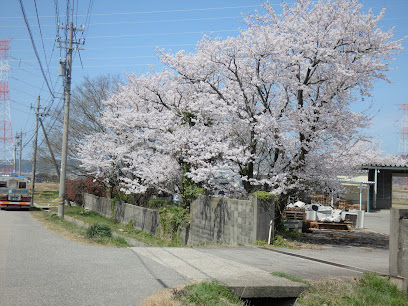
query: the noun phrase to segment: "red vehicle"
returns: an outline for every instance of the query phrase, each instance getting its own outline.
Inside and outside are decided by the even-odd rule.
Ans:
[[[28,188],[28,180],[25,176],[7,175],[0,175],[0,209],[25,209],[29,210],[31,206],[31,192]]]

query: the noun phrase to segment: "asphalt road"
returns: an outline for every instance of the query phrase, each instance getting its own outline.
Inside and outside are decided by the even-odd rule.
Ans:
[[[157,263],[147,258],[142,258],[130,249],[119,249],[84,245],[73,241],[69,241],[46,229],[30,216],[29,212],[0,210],[0,305],[136,305],[159,289],[187,283],[186,279],[176,272]]]
[[[327,245],[315,250],[264,249],[251,246],[227,247],[163,248],[147,248],[139,247],[120,249],[83,245],[74,241],[69,241],[46,229],[26,212],[0,210],[0,306],[7,305],[136,305],[161,288],[172,287],[204,279],[216,279],[226,283],[231,280],[241,281],[244,286],[252,285],[259,281],[260,275],[271,272],[283,272],[311,280],[338,277],[361,276],[363,271],[374,271],[381,274],[388,274],[389,249]],[[384,223],[389,217],[385,212],[368,216],[373,225],[367,227],[376,232],[378,223]],[[282,280],[277,278],[272,280],[270,276],[264,285],[282,287]]]

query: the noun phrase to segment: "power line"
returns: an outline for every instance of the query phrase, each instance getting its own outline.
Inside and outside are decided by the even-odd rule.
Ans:
[[[32,72],[27,70],[24,68],[19,66],[20,67],[13,67],[13,66],[11,67],[15,70],[19,70],[18,69],[31,74],[37,77],[41,78],[42,77]],[[25,68],[31,69],[37,69],[37,67],[27,67]]]
[[[34,51],[35,54],[38,60],[39,65],[43,76],[48,88],[51,95],[52,96],[54,96],[52,91],[50,87],[47,79],[38,54],[35,44],[30,28],[25,12],[22,0],[19,0],[20,5],[24,19],[25,22],[27,27]]]
[[[94,16],[99,16],[130,15],[145,14],[168,13],[190,12],[199,11],[206,11],[221,10],[232,9],[251,8],[262,7],[262,5],[247,5],[245,6],[235,6],[217,7],[205,8],[189,9],[167,10],[138,11],[130,12],[124,12],[102,13],[97,13],[91,14]],[[386,6],[382,6],[368,7],[372,9],[393,8],[406,7],[408,4],[406,1],[394,4],[390,4]],[[23,17],[16,17],[13,16],[9,17],[0,17],[0,19],[20,19]],[[86,14],[77,14],[76,17],[87,17],[88,13]],[[38,16],[41,18],[54,18],[57,16]],[[280,7],[282,4],[269,4],[272,6]],[[37,18],[34,16],[27,16],[28,19],[33,18]],[[290,5],[294,3],[288,3]],[[56,0],[53,2],[57,2]]]
[[[128,49],[147,48],[155,48],[159,45],[138,45],[136,46],[104,46],[104,49]],[[191,44],[172,44],[160,45],[160,47],[176,47],[190,46],[194,46],[198,45],[195,43],[189,43]],[[30,52],[33,50],[13,50],[13,52]],[[87,46],[87,50],[100,50],[100,48],[88,48]]]
[[[14,108],[13,106],[10,106],[13,111],[18,111],[28,115],[30,115],[30,113],[22,110],[18,108]]]
[[[10,79],[13,79],[17,81],[25,84],[32,87],[37,89],[37,86],[33,85],[29,83],[14,77],[10,77]]]
[[[110,67],[123,67],[128,66],[126,67],[139,66],[147,66],[152,64],[150,63],[135,64],[131,63],[125,63],[123,64],[102,65],[92,65],[94,66],[87,65],[83,66],[84,69],[85,68],[93,68]],[[71,67],[75,68],[83,68],[80,65],[74,65]],[[24,67],[27,69],[36,69],[33,67]],[[57,67],[49,67],[52,68],[59,68]]]
[[[212,33],[234,32],[239,32],[239,29],[229,29],[227,30],[208,30],[196,31],[189,32],[187,31],[183,32],[179,32],[157,33],[150,33],[134,34],[116,35],[112,35],[98,36],[86,37],[89,39],[110,38],[115,38],[134,37],[138,37],[159,36],[179,35],[196,34],[200,34],[202,35],[209,32]],[[29,39],[23,38],[16,38],[12,40],[19,41],[24,41]],[[51,40],[55,38],[53,38],[44,38],[44,40]]]
[[[153,55],[148,55],[144,56],[140,55],[142,56],[138,56],[122,57],[109,57],[89,58],[82,58],[85,60],[101,60],[118,59],[129,59],[146,58],[157,58],[157,56]],[[25,62],[32,62],[37,60],[25,60]],[[19,60],[14,60],[17,61]],[[13,61],[8,61],[11,62]],[[35,68],[37,67],[32,67]]]
[[[37,21],[40,34],[43,50],[46,63],[48,64],[47,57],[44,44],[42,32],[39,18],[38,13],[37,5],[36,0],[34,0],[35,11],[36,13]],[[47,69],[48,71],[49,76],[51,79],[49,69]]]
[[[231,19],[235,19],[242,18],[242,16],[226,16],[224,17],[214,17],[196,18],[174,19],[162,19],[158,20],[136,21],[129,21],[107,22],[99,22],[91,23],[89,24],[93,26],[96,25],[109,25],[130,24],[137,24],[156,23],[177,22],[199,21],[220,20]],[[14,28],[25,27],[20,25],[12,26],[8,25],[6,26],[0,26],[1,27]],[[43,25],[43,27],[54,27],[55,25],[50,24],[48,25]]]
[[[233,9],[250,8],[261,7],[261,5],[249,5],[245,6],[236,6],[218,7],[206,8],[190,9],[168,10],[161,10],[143,11],[125,12],[103,13],[97,13],[91,14],[94,16],[102,16],[125,15],[130,15],[145,14],[168,13],[188,12],[199,11],[207,11],[218,10]],[[0,19],[19,19],[22,17],[0,17]],[[40,16],[40,18],[53,18],[56,16]],[[76,16],[81,17],[85,17],[88,15],[79,14]],[[280,4],[270,4],[273,6],[280,6]],[[27,17],[30,18],[35,18],[33,17]]]

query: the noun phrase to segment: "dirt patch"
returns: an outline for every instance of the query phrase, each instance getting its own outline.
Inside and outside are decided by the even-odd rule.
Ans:
[[[142,306],[179,306],[183,305],[181,302],[173,299],[173,290],[175,289],[163,289],[158,291],[148,298],[143,301],[141,305]]]
[[[36,183],[35,186],[36,191],[58,191],[59,189],[59,184],[57,183]]]
[[[387,235],[380,234],[367,231],[355,231],[351,232],[345,231],[331,231],[315,230],[308,233],[303,233],[298,237],[294,240],[300,242],[315,245],[341,245],[362,247],[367,248],[367,251],[372,248],[389,249],[389,236]]]

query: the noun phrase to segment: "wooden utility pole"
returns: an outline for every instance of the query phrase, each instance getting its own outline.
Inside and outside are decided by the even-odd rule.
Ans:
[[[22,153],[22,132],[20,132],[19,143],[20,146],[19,151],[19,175],[21,175],[21,169]]]
[[[60,202],[58,208],[58,216],[64,219],[64,206],[66,202],[68,205],[68,200],[66,196],[66,174],[67,160],[68,142],[69,120],[69,112],[71,89],[71,82],[72,60],[73,44],[83,44],[84,40],[77,42],[73,41],[74,30],[76,32],[77,30],[84,31],[84,28],[78,29],[74,26],[72,20],[68,27],[68,41],[61,41],[58,37],[57,41],[68,45],[64,47],[60,46],[60,48],[64,48],[67,50],[67,54],[66,63],[59,63],[64,65],[63,74],[65,77],[64,107],[64,118],[63,139],[61,157],[61,170],[60,175],[59,196]],[[66,26],[61,28],[66,29]],[[74,47],[77,49],[77,46]]]
[[[35,114],[36,114],[35,134],[34,139],[33,157],[32,172],[32,189],[31,202],[31,206],[33,206],[34,202],[35,181],[36,167],[36,157],[37,151],[38,131],[38,124],[39,118],[40,112],[39,114],[40,106],[40,96],[38,96],[37,102],[37,106]]]

